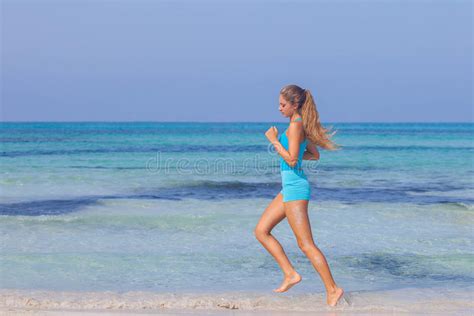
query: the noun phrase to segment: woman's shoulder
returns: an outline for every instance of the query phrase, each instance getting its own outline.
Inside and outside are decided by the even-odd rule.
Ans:
[[[289,135],[292,134],[300,134],[300,133],[304,135],[304,128],[300,121],[296,122],[293,121],[292,123],[291,121],[287,129]]]
[[[289,122],[288,130],[289,129],[302,130],[304,129],[303,125],[303,121],[302,121],[301,117],[299,117]]]

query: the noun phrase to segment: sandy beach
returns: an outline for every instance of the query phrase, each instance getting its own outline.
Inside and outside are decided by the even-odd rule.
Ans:
[[[444,291],[440,289],[411,289],[372,292],[366,291],[346,293],[345,298],[335,307],[325,306],[325,298],[322,293],[294,294],[266,294],[254,292],[196,293],[157,293],[138,291],[121,293],[109,292],[68,292],[13,290],[0,290],[0,309],[4,315],[112,315],[123,314],[132,315],[155,314],[245,315],[306,315],[310,314],[327,315],[396,314],[415,314],[472,315],[474,308],[473,291]]]

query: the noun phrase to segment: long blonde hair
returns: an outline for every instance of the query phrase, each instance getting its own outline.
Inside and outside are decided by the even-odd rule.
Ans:
[[[281,89],[280,93],[286,101],[294,105],[296,104],[298,113],[301,115],[306,136],[312,143],[328,150],[338,150],[342,147],[331,140],[331,137],[336,134],[337,130],[329,134],[332,128],[332,126],[328,129],[324,128],[320,122],[319,114],[317,110],[315,102],[311,93],[308,89],[303,89],[296,85],[287,85]]]

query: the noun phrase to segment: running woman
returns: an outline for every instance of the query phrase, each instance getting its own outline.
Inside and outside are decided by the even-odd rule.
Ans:
[[[289,126],[279,137],[277,128],[273,126],[266,131],[265,135],[273,145],[276,151],[280,156],[280,170],[282,181],[282,189],[264,211],[254,230],[255,237],[275,259],[282,270],[284,275],[284,279],[280,287],[272,291],[277,292],[285,292],[303,279],[292,265],[279,242],[271,233],[272,229],[286,217],[296,237],[298,246],[311,262],[313,266],[319,274],[326,288],[326,301],[329,306],[335,306],[344,293],[343,289],[336,285],[324,255],[314,242],[308,215],[308,206],[311,191],[309,182],[302,168],[302,160],[318,160],[320,156],[317,146],[330,150],[336,150],[340,147],[329,139],[337,132],[328,134],[329,130],[321,125],[319,115],[311,92],[296,85],[288,85],[281,89],[279,99],[279,109],[283,116],[289,118]]]

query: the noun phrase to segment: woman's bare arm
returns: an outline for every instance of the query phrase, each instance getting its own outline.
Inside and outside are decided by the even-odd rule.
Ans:
[[[290,167],[294,167],[298,161],[298,156],[300,145],[303,135],[303,124],[298,121],[294,122],[290,122],[288,129],[288,134],[289,150],[287,150],[283,147],[279,141],[273,142],[275,148],[279,155],[287,162]]]

